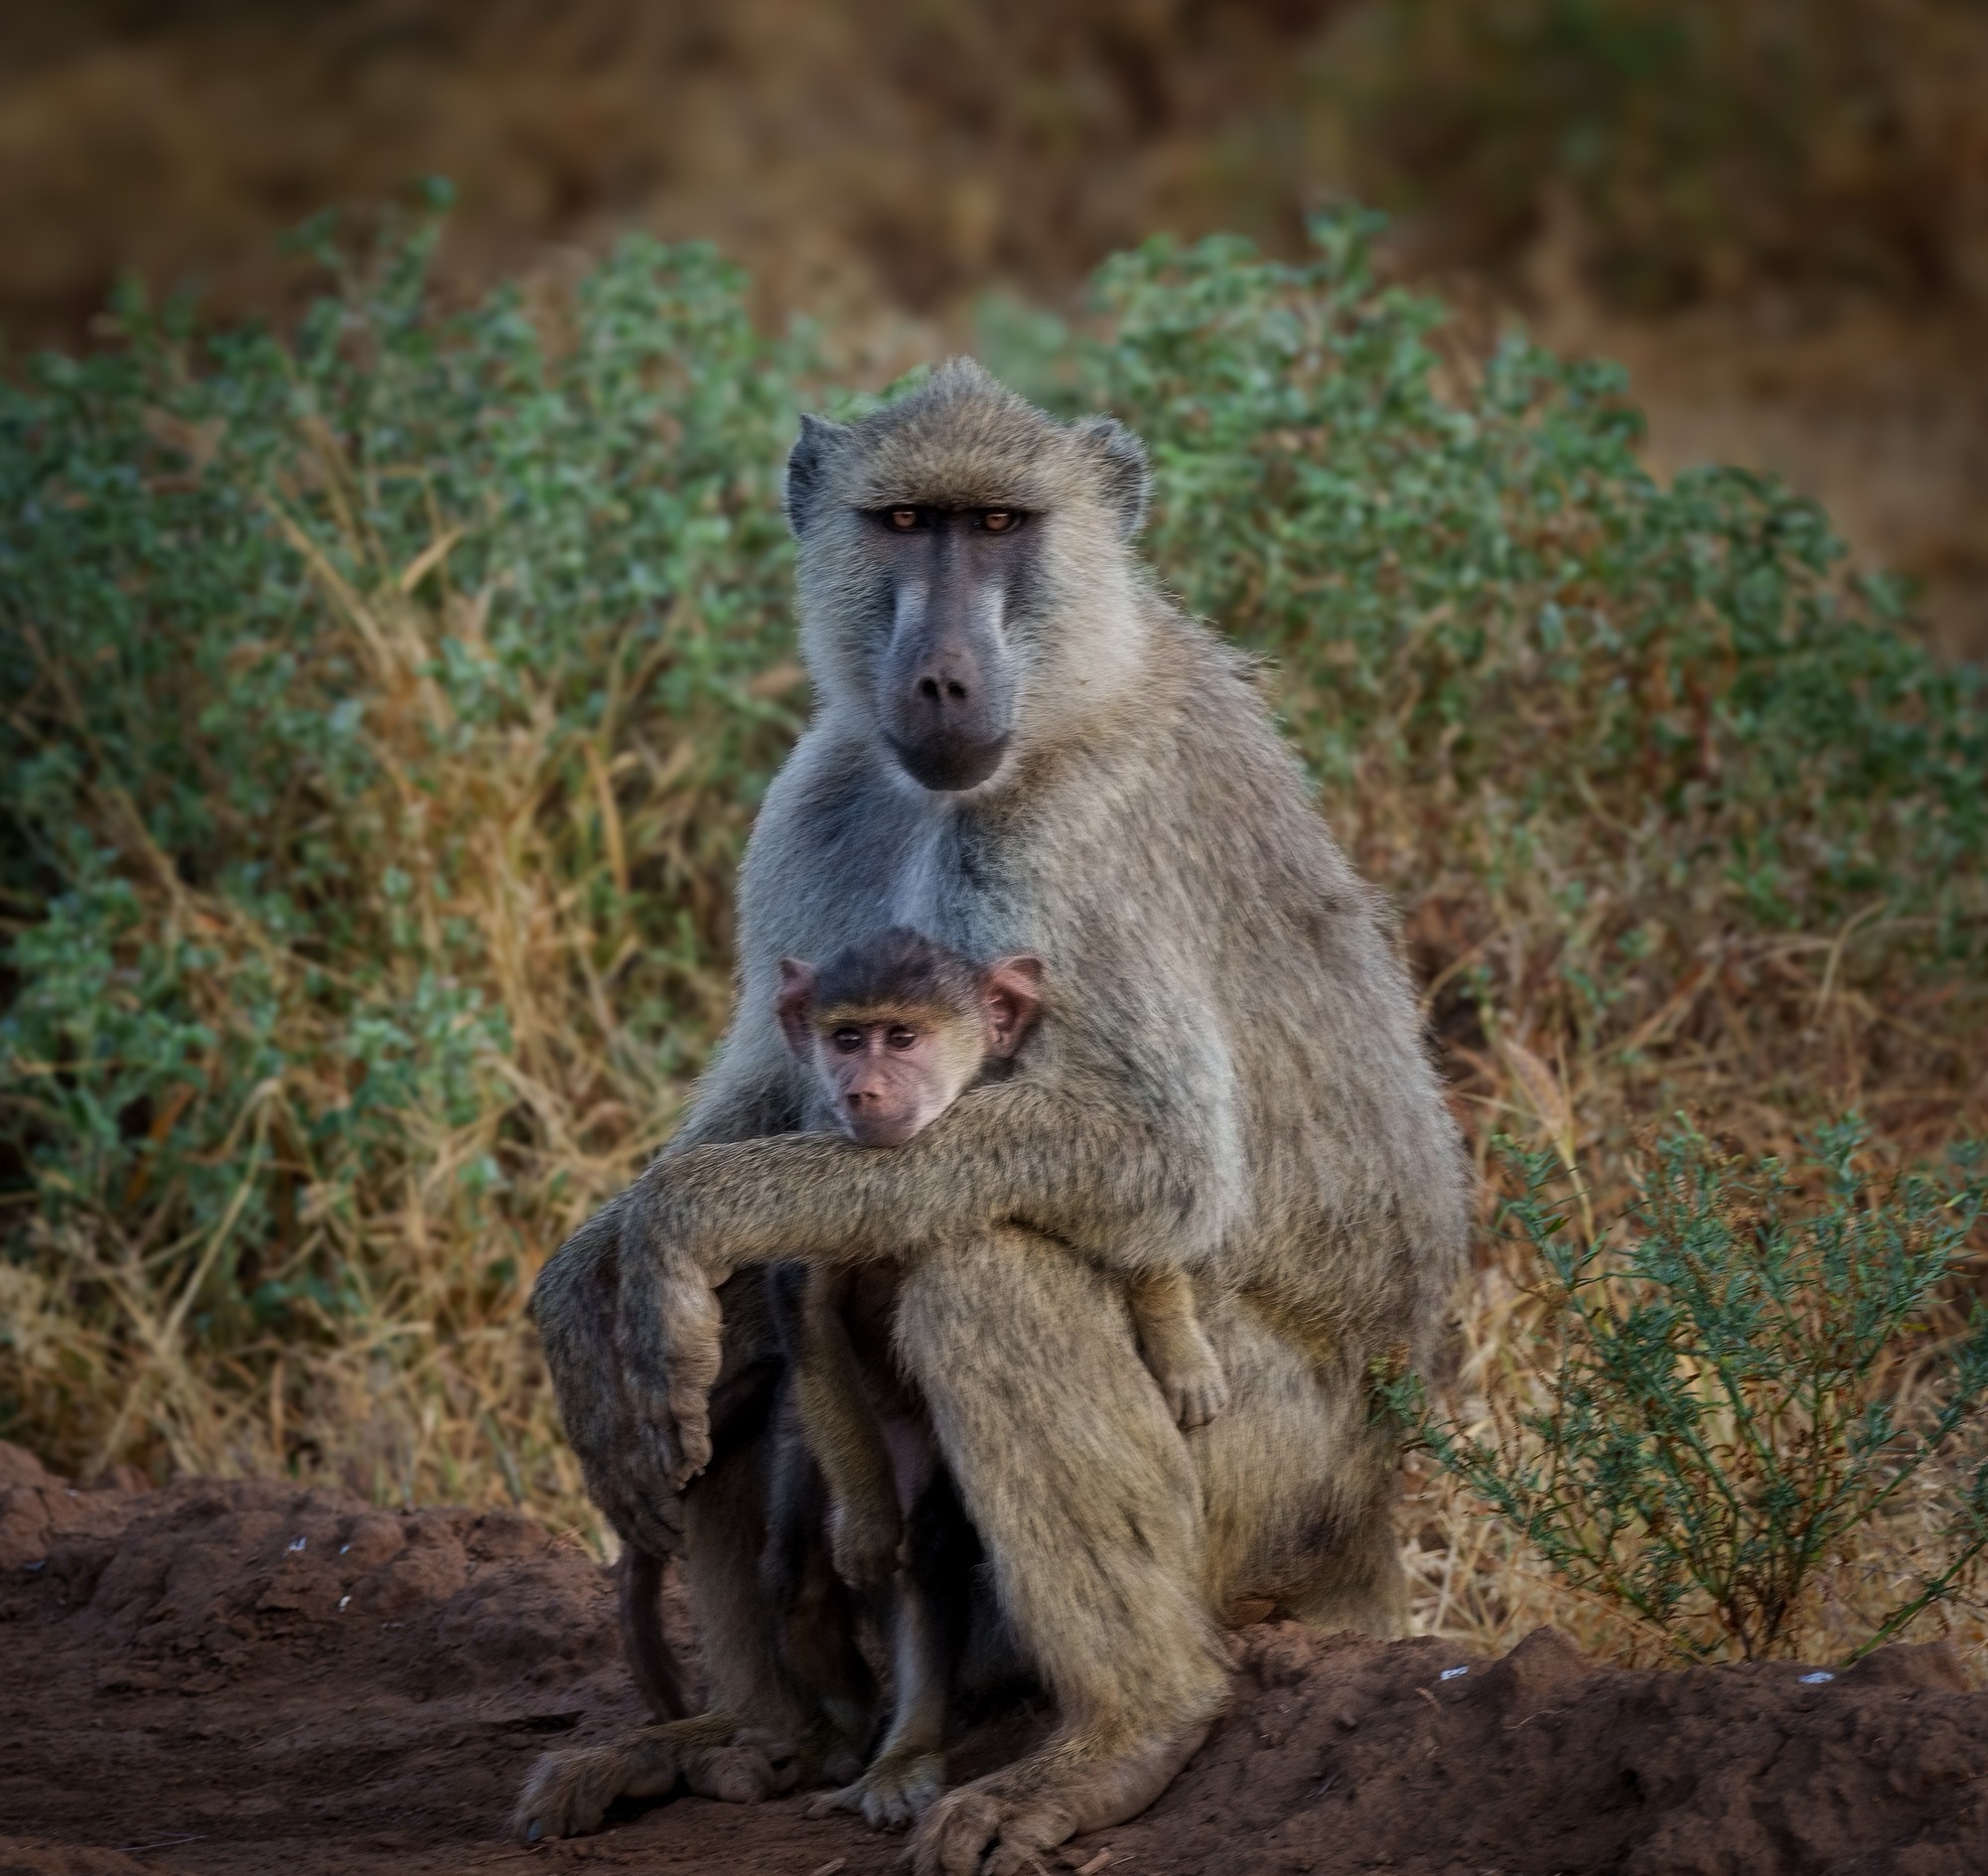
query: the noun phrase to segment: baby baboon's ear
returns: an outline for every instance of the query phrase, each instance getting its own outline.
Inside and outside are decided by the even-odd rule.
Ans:
[[[1146,448],[1138,437],[1113,418],[1099,417],[1080,421],[1072,427],[1078,443],[1098,468],[1101,493],[1118,517],[1121,535],[1128,540],[1136,535],[1144,522],[1150,498],[1151,476]]]
[[[990,1054],[1005,1060],[1016,1052],[1042,1010],[1044,966],[1042,958],[1026,952],[998,958],[982,975],[980,991]]]
[[[811,1024],[818,974],[810,964],[792,957],[782,957],[780,963],[781,985],[777,998],[777,1015],[789,1048],[796,1057],[805,1062],[812,1047]]]
[[[850,433],[847,427],[809,414],[801,414],[799,435],[790,451],[785,467],[783,504],[790,530],[798,538],[811,520],[829,460]]]

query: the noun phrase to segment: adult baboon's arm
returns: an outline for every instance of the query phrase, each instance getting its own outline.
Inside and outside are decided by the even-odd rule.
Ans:
[[[677,1549],[684,1525],[678,1486],[710,1458],[709,1423],[726,1415],[728,1402],[747,1415],[779,1365],[778,1340],[759,1287],[729,1286],[723,1318],[707,1279],[663,1285],[631,1211],[641,1189],[630,1186],[586,1221],[549,1258],[534,1286],[530,1305],[569,1442],[581,1462],[590,1495],[626,1542],[658,1555]],[[749,1050],[728,1054],[705,1082],[666,1154],[781,1131],[793,1123],[783,1053],[756,1064]],[[642,1391],[658,1384],[694,1406],[700,1441],[694,1465],[686,1465],[666,1415],[660,1418]],[[632,1371],[625,1348],[654,1350],[666,1344],[681,1355]]]
[[[715,1281],[742,1265],[780,1257],[833,1268],[907,1254],[933,1237],[999,1223],[1020,1224],[1102,1259],[1145,1248],[1173,1263],[1215,1238],[1229,1222],[1223,1169],[1201,1137],[1207,1125],[1167,1125],[1103,1090],[1018,1081],[968,1091],[941,1118],[905,1146],[880,1151],[830,1134],[796,1134],[690,1148],[661,1157],[642,1175],[630,1199],[638,1229],[673,1262],[683,1251]]]
[[[710,1450],[703,1377],[715,1372],[720,1327],[710,1287],[744,1265],[781,1257],[833,1266],[915,1254],[920,1244],[1005,1223],[1025,1226],[1104,1260],[1141,1251],[1179,1261],[1217,1241],[1234,1221],[1236,1158],[1220,1151],[1224,1115],[1205,1108],[1175,1121],[1068,1078],[1051,1085],[1022,1079],[973,1090],[907,1146],[878,1151],[827,1135],[789,1135],[687,1148],[658,1158],[629,1195],[623,1216],[620,1343],[626,1383],[650,1422],[645,1438],[679,1484],[704,1463]]]

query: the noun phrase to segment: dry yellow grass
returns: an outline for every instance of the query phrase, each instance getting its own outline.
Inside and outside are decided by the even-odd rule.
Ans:
[[[466,396],[448,447],[466,452],[541,408],[541,367],[580,416],[491,464],[381,457],[318,412],[281,405],[263,454],[228,455],[169,357],[112,456],[143,484],[38,467],[33,489],[58,523],[125,501],[200,539],[236,510],[188,507],[231,492],[252,507],[260,578],[294,578],[253,631],[227,613],[185,656],[205,690],[167,670],[146,695],[162,710],[274,710],[264,672],[331,711],[351,743],[345,782],[270,815],[279,837],[258,848],[212,750],[189,763],[213,824],[169,846],[145,768],[120,768],[90,683],[130,650],[92,648],[75,617],[7,615],[23,686],[5,724],[21,749],[79,751],[67,806],[93,843],[61,896],[10,891],[4,925],[55,984],[70,943],[95,971],[32,1051],[16,1032],[0,1091],[17,1126],[0,1264],[0,1388],[7,1428],[68,1469],[330,1477],[384,1503],[510,1502],[606,1547],[558,1429],[523,1306],[545,1256],[662,1141],[726,1013],[730,876],[759,783],[797,723],[802,684],[781,625],[774,464],[790,415],[784,388],[748,422],[735,407],[778,363],[740,342],[690,259],[684,341],[600,390],[587,375],[615,343],[639,348],[657,315],[613,310],[642,260],[561,321],[556,351]],[[1491,593],[1473,564],[1438,598],[1401,571],[1401,539],[1440,558],[1476,511],[1479,438],[1502,422],[1529,475],[1530,417],[1431,409],[1407,452],[1430,477],[1453,442],[1464,499],[1381,545],[1371,607],[1349,605],[1333,542],[1302,563],[1325,508],[1277,535],[1273,477],[1372,432],[1388,450],[1399,383],[1320,417],[1263,423],[1234,454],[1265,479],[1161,505],[1154,551],[1182,584],[1220,561],[1193,598],[1269,651],[1296,739],[1325,777],[1321,805],[1366,873],[1392,896],[1479,1167],[1504,1130],[1582,1169],[1587,1231],[1613,1218],[1648,1124],[1679,1107],[1740,1151],[1790,1153],[1817,1118],[1861,1108],[1886,1158],[1921,1159],[1988,1125],[1988,990],[1951,935],[1981,924],[1978,869],[1953,888],[1874,818],[1875,888],[1808,890],[1834,798],[1804,771],[1785,804],[1787,911],[1765,919],[1724,858],[1754,802],[1711,786],[1747,758],[1714,693],[1740,654],[1677,649],[1713,602],[1670,616],[1636,583],[1553,571],[1593,542],[1509,469],[1512,558],[1539,562]],[[614,416],[633,439],[588,491],[589,515],[682,497],[657,538],[703,541],[648,597],[606,605],[565,662],[527,654],[587,593],[522,596],[498,498]],[[1449,1484],[1411,1462],[1402,1527],[1421,1629],[1491,1650],[1546,1620],[1617,1656],[1648,1646],[1615,1611],[1570,1596]],[[1487,1234],[1462,1307],[1458,1404],[1536,1374],[1542,1329],[1522,1261]],[[1937,1508],[1924,1496],[1868,1535],[1803,1645],[1838,1655],[1903,1579]],[[1526,794],[1622,695],[1635,698],[1649,750],[1567,765],[1567,796],[1527,805]],[[1217,417],[1122,362],[1130,415],[1180,456]],[[1622,633],[1561,686],[1528,634],[1563,602]],[[351,901],[260,898],[200,851],[202,838],[269,868],[348,883]],[[1360,287],[1357,330],[1381,337],[1325,385],[1395,368],[1410,314]],[[1577,438],[1620,535],[1655,502],[1606,445]],[[1493,648],[1467,716],[1444,727],[1430,692],[1457,677],[1474,619]],[[100,537],[48,552],[56,573],[96,553],[108,606],[152,577]],[[1239,263],[1215,253],[1175,293],[1214,298],[1213,345],[1247,347],[1225,300]],[[641,557],[623,542],[556,540],[583,570]],[[1836,575],[1805,575],[1790,605],[1853,604]],[[1263,285],[1266,332],[1317,283]],[[520,348],[523,320],[499,306],[481,345]],[[1964,1606],[1925,1619],[1977,1644],[1983,1617]],[[1366,685],[1349,768],[1338,697]],[[71,1112],[97,1076],[115,1095]],[[1710,522],[1663,521],[1697,542]],[[142,1049],[145,1079],[115,1079]]]

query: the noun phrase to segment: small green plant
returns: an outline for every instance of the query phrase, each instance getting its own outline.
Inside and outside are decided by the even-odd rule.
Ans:
[[[1422,1414],[1419,1435],[1438,1462],[1511,1524],[1567,1583],[1621,1610],[1670,1651],[1693,1658],[1785,1656],[1798,1647],[1824,1579],[1850,1570],[1872,1525],[1900,1512],[1964,1450],[1973,1469],[1937,1493],[1936,1533],[1911,1592],[1882,1611],[1854,1653],[1863,1654],[1961,1589],[1988,1542],[1988,1463],[1975,1448],[1988,1377],[1988,1315],[1978,1307],[1959,1333],[1936,1333],[1955,1270],[1988,1195],[1981,1157],[1963,1155],[1950,1179],[1909,1172],[1868,1193],[1855,1165],[1863,1134],[1853,1120],[1822,1129],[1815,1148],[1822,1195],[1808,1200],[1780,1162],[1725,1159],[1688,1127],[1663,1136],[1621,1233],[1587,1238],[1551,1193],[1566,1177],[1555,1155],[1506,1150],[1520,1187],[1501,1215],[1537,1259],[1543,1345],[1526,1374],[1492,1390],[1488,1431],[1439,1414]],[[1414,1412],[1413,1383],[1396,1383],[1390,1397]]]

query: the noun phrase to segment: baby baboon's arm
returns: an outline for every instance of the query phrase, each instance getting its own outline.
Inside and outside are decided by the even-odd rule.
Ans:
[[[829,1530],[832,1560],[837,1573],[851,1585],[867,1589],[889,1581],[898,1564],[903,1525],[891,1458],[864,1387],[861,1371],[841,1312],[846,1288],[831,1271],[810,1271],[800,1319],[800,1356],[794,1379],[802,1438],[824,1477],[830,1500]]]

